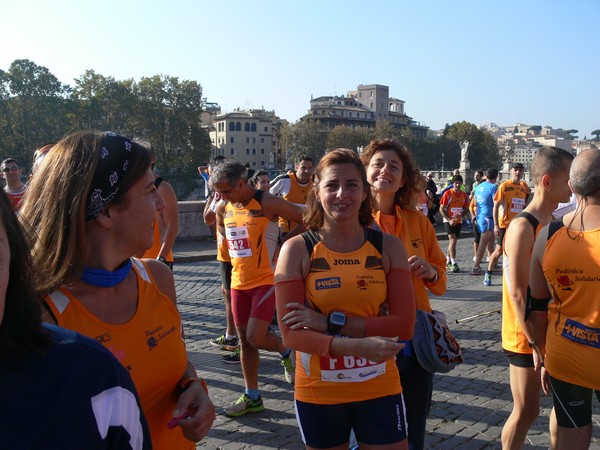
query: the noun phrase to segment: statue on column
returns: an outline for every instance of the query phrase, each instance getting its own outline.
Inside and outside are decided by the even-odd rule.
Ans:
[[[461,161],[468,161],[468,148],[470,144],[470,142],[468,141],[462,141],[461,143],[460,141],[461,155]]]

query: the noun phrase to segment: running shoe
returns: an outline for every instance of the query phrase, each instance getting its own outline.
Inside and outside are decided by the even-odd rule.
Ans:
[[[450,261],[447,261],[446,268],[448,269],[452,269],[453,265]]]
[[[460,272],[460,269],[457,263],[454,263],[452,266],[451,272],[456,273]]]
[[[252,412],[259,412],[265,410],[262,398],[260,397],[256,400],[252,400],[248,395],[244,393],[238,400],[228,407],[227,406],[224,410],[225,415],[232,417],[239,417]]]
[[[223,356],[222,358],[225,363],[232,364],[239,364],[240,362],[240,350],[241,349],[237,348],[230,353]]]
[[[475,267],[471,269],[470,273],[473,275],[481,275],[483,272],[481,268],[479,267]]]
[[[225,335],[222,335],[217,338],[210,339],[210,344],[217,347],[220,347],[222,350],[233,351],[239,348],[239,338],[235,337],[231,339],[227,339]]]
[[[295,379],[295,353],[293,349],[287,357],[281,359],[281,364],[284,369],[284,375],[287,382],[294,385]]]
[[[486,271],[485,275],[484,276],[483,284],[486,286],[491,286],[492,282],[492,275],[491,273]]]

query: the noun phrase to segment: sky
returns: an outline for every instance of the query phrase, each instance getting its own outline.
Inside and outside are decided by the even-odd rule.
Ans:
[[[49,69],[62,83],[72,85],[88,69],[119,80],[166,75],[199,82],[207,101],[219,103],[223,112],[262,107],[293,123],[309,111],[311,97],[345,94],[360,84],[380,84],[389,86],[390,96],[405,100],[405,113],[435,130],[463,119],[479,125],[491,122],[506,126],[520,123],[578,130],[581,139],[600,127],[600,90],[594,80],[600,77],[600,61],[598,57],[600,5],[598,0],[413,1],[295,0],[233,0],[223,1],[185,0],[105,0],[99,3],[86,0],[1,0],[0,5],[0,69],[7,70],[15,59],[28,59]]]

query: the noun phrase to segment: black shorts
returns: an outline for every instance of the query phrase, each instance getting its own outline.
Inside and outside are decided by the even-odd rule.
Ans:
[[[557,379],[549,376],[551,386],[553,394],[553,401],[558,425],[567,428],[580,428],[591,424],[592,420],[592,393],[595,393],[597,399],[600,401],[600,392],[592,389],[583,387],[563,381]]]
[[[517,367],[526,368],[534,368],[533,354],[527,354],[515,353],[507,350],[503,350],[505,355],[507,356],[510,364]]]
[[[462,223],[452,226],[450,226],[449,222],[444,222],[444,224],[446,231],[448,235],[454,234],[458,238],[460,237],[460,233],[462,228]]]
[[[496,239],[496,245],[500,246],[500,248],[503,244],[503,240],[506,232],[506,228],[500,228],[499,234],[497,238]]]
[[[474,240],[475,244],[479,244],[481,235],[479,228],[477,224],[477,222],[474,218],[473,222]]]
[[[349,440],[350,431],[354,430],[356,438],[359,443],[374,445],[383,445],[403,441],[407,436],[407,430],[405,406],[402,394],[388,396],[364,401],[327,405],[309,403],[295,400],[296,414],[303,441],[307,446],[319,448],[327,448],[340,446]]]
[[[232,266],[231,262],[226,262],[220,261],[220,265],[219,267],[222,284],[224,289],[230,291],[231,289],[231,282]]]

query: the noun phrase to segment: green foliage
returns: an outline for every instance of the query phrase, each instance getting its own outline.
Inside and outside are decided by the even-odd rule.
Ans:
[[[195,176],[195,169],[199,161],[207,160],[210,153],[210,141],[207,131],[201,128],[200,115],[203,106],[201,85],[196,82],[163,75],[143,78],[137,83],[132,79],[120,81],[88,70],[76,80],[73,88],[62,84],[47,69],[27,60],[14,60],[7,72],[0,70],[0,147],[3,151],[3,157],[13,156],[27,168],[34,150],[43,144],[57,141],[66,134],[77,129],[110,130],[150,142],[157,156],[157,164],[162,174],[176,177]]]
[[[494,167],[499,167],[499,155],[496,141],[489,132],[480,130],[476,125],[465,121],[457,122],[446,128],[444,132],[444,137],[453,143],[449,152],[445,154],[446,158],[446,167],[458,167],[460,159],[460,147],[459,143],[465,141],[469,142],[468,158],[472,169]]]
[[[327,148],[329,151],[337,148],[348,148],[356,151],[358,147],[363,147],[367,145],[371,139],[372,131],[366,128],[351,128],[339,125],[328,133],[327,144]]]
[[[593,139],[596,141],[600,141],[600,129],[597,129],[591,132],[591,134],[596,137]]]
[[[300,120],[284,129],[282,139],[283,149],[285,150],[287,161],[293,161],[298,157],[305,154],[310,155],[317,162],[324,154],[327,148],[328,135],[329,133],[321,123],[317,121],[307,119],[305,120]]]

